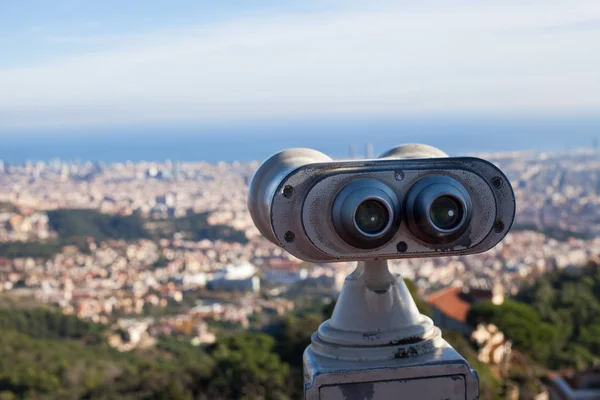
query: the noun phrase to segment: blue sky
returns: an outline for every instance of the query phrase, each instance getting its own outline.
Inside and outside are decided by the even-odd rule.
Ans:
[[[249,1],[174,1],[0,0],[0,132],[22,129],[42,131],[65,127],[90,127],[188,123],[218,123],[226,121],[272,121],[303,118],[320,119],[426,117],[432,115],[565,114],[582,113],[600,116],[600,3],[596,0],[493,1],[427,0],[414,5],[414,1],[344,1],[328,0],[292,2],[259,0]]]

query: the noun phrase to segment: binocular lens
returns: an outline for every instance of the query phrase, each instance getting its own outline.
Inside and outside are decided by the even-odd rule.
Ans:
[[[388,210],[380,201],[370,199],[361,203],[357,208],[355,214],[355,218],[356,226],[363,232],[369,234],[377,234],[382,232],[388,225],[390,217]]]
[[[432,203],[430,207],[429,213],[432,223],[438,228],[444,230],[450,230],[455,228],[462,222],[464,210],[461,204],[455,197],[444,195],[436,198]]]
[[[430,244],[444,244],[456,240],[465,230],[470,222],[472,211],[472,205],[468,191],[457,181],[450,177],[438,175],[430,175],[423,178],[411,187],[406,202],[406,212],[408,227],[414,235]]]
[[[400,205],[398,198],[392,190],[382,182],[371,179],[359,179],[348,184],[337,194],[332,209],[332,221],[339,236],[348,244],[354,247],[364,249],[371,249],[379,247],[386,243],[394,236],[400,223],[399,213]]]

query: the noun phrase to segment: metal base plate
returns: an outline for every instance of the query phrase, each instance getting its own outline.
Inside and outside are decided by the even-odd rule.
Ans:
[[[442,399],[455,400],[470,400],[477,399],[479,395],[478,377],[476,373],[462,357],[446,342],[442,340],[442,345],[432,352],[416,355],[411,355],[399,352],[397,358],[383,361],[352,361],[325,357],[316,353],[309,345],[304,354],[305,400],[380,400],[399,399],[438,400]]]

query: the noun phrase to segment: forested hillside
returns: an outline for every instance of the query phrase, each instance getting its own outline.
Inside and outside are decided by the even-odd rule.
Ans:
[[[535,361],[550,369],[561,369],[574,368],[582,370],[600,361],[600,266],[592,261],[587,267],[577,270],[568,270],[546,274],[525,287],[514,300],[508,300],[498,306],[488,303],[475,304],[467,318],[472,325],[485,321],[495,323],[514,344],[515,348],[521,351]]]

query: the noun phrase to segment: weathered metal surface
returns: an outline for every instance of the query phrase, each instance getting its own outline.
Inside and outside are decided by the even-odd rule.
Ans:
[[[471,400],[477,397],[478,381],[468,364],[441,336],[440,331],[429,318],[420,314],[402,278],[396,278],[389,272],[386,260],[362,262],[346,280],[331,319],[323,323],[312,337],[312,343],[305,352],[304,357],[306,399],[316,400],[353,399],[454,399]]]
[[[404,400],[465,400],[465,384],[464,377],[460,375],[453,375],[444,377],[434,377],[426,379],[399,380],[371,382],[354,383],[339,385],[323,386],[320,390],[320,398],[330,400],[387,400],[391,399]]]
[[[462,169],[460,163],[451,166],[446,165],[444,169],[403,169],[405,178],[399,182],[395,179],[395,169],[362,173],[348,171],[329,175],[314,185],[306,194],[301,217],[303,224],[305,235],[314,247],[340,261],[360,259],[411,257],[461,251],[473,248],[483,241],[492,230],[497,217],[496,202],[491,189],[482,178],[472,172]],[[364,250],[351,246],[336,233],[331,216],[331,210],[338,191],[350,183],[362,178],[369,178],[382,182],[394,190],[399,198],[405,199],[415,184],[425,177],[433,174],[450,177],[462,183],[472,195],[472,216],[465,232],[455,241],[449,243],[436,245],[424,242],[411,232],[405,216],[397,229],[388,241],[381,248]],[[407,252],[399,254],[396,246],[399,241],[404,241],[407,245]],[[289,221],[278,220],[274,225],[276,234]],[[279,210],[277,200],[273,206],[274,216]],[[294,254],[302,259],[306,254]],[[308,247],[302,251],[311,252]],[[284,247],[289,250],[293,245]]]
[[[447,399],[473,400],[479,397],[478,379],[475,372],[471,370],[467,362],[449,345],[444,341],[443,345],[435,351],[414,356],[384,361],[364,361],[360,362],[327,358],[320,356],[309,346],[304,355],[305,400],[365,399],[382,400],[439,400]]]
[[[514,219],[515,208],[514,195],[506,177],[498,168],[484,160],[466,157],[462,158],[452,158],[404,160],[385,159],[373,161],[351,162],[336,162],[307,165],[299,168],[283,179],[273,199],[271,211],[271,224],[278,243],[292,254],[307,261],[328,262],[352,260],[365,260],[379,258],[400,258],[471,254],[485,251],[497,244],[507,233]],[[402,202],[412,185],[424,176],[433,174],[445,175],[454,178],[469,190],[473,205],[472,223],[458,241],[436,245],[426,243],[418,239],[408,230],[406,222],[402,220],[399,230],[387,244],[377,249],[362,250],[348,245],[337,234],[331,218],[331,210],[337,191],[353,180],[364,178],[376,179],[385,183],[395,191]],[[294,187],[294,196],[290,198],[283,195],[282,190],[286,186]],[[296,241],[289,243],[283,237],[287,231],[295,232]],[[498,176],[505,183],[496,189],[490,182]],[[407,244],[406,252],[397,252],[397,245],[401,240]],[[493,226],[499,220],[503,222],[505,228],[497,232]],[[398,171],[402,171],[403,179],[397,180]]]
[[[439,158],[448,157],[448,154],[438,148],[426,144],[410,143],[397,146],[381,154],[378,158],[410,159],[423,158]]]
[[[295,148],[282,151],[272,156],[261,165],[254,175],[249,189],[248,206],[253,221],[263,236],[273,242],[277,241],[272,228],[271,221],[271,209],[272,201],[282,179],[295,169],[310,163],[330,161],[332,159],[326,155],[315,150],[302,148]]]
[[[396,357],[397,349],[384,347],[372,347],[399,344],[407,351],[418,352],[434,350],[439,332],[434,332],[432,320],[419,312],[402,278],[398,278],[390,273],[385,260],[360,263],[355,272],[347,277],[330,320],[324,322],[318,329],[318,339],[330,344],[346,346],[352,346],[354,353],[339,348],[334,351],[336,357],[360,359],[387,359]],[[318,347],[317,351],[329,352],[330,348],[326,346],[320,346],[318,341],[313,341]]]

